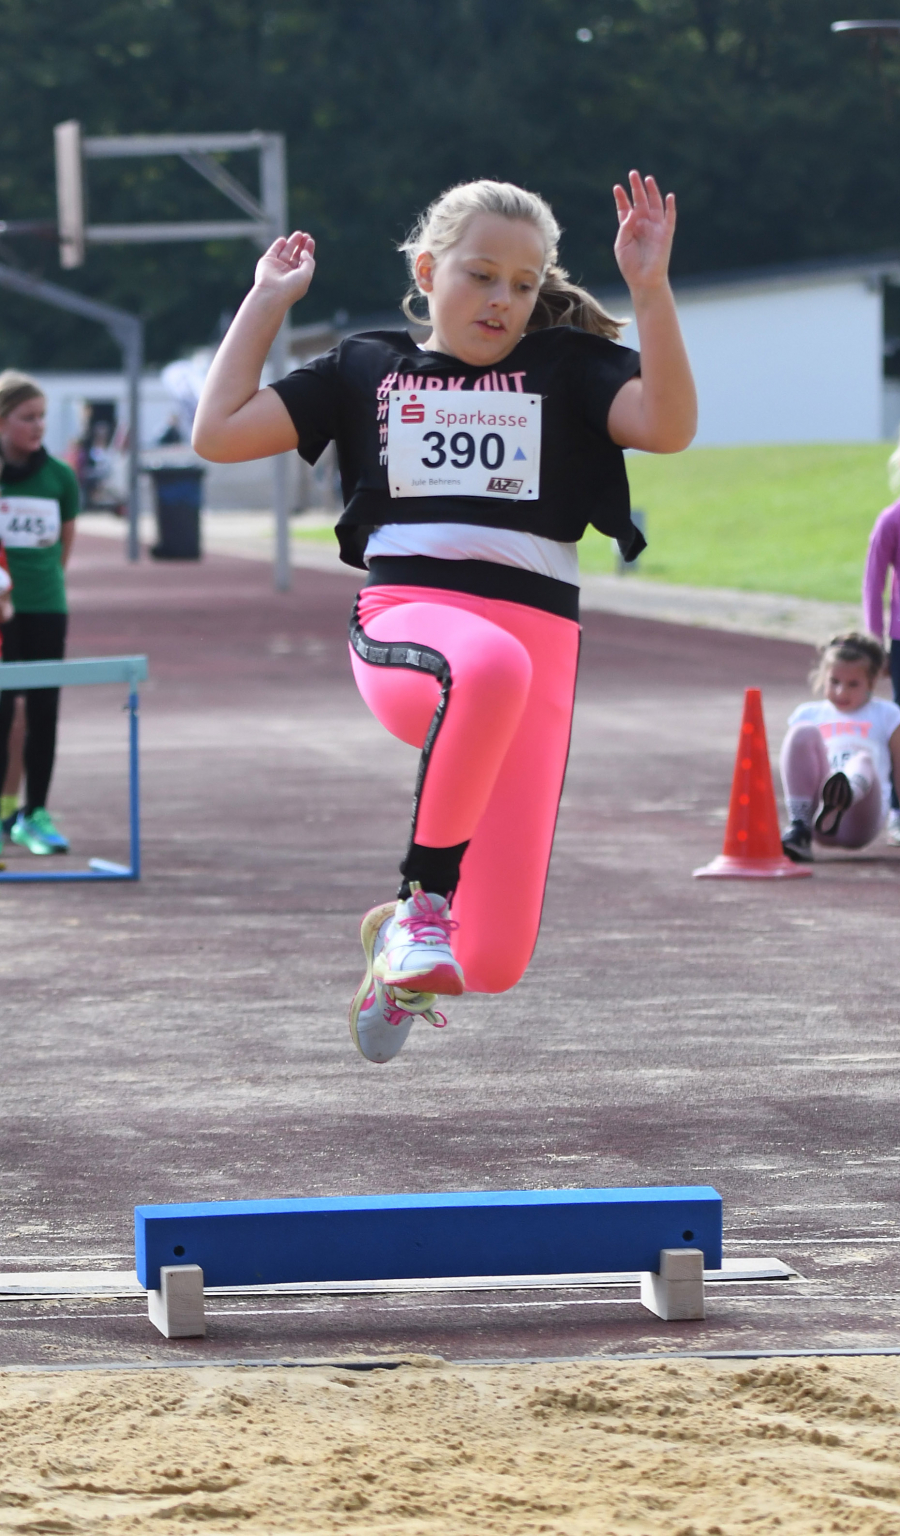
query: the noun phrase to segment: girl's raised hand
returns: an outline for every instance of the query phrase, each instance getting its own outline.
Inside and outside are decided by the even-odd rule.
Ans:
[[[614,249],[619,268],[630,290],[659,287],[666,279],[676,219],[675,198],[670,192],[664,200],[652,175],[643,179],[636,170],[629,174],[630,194],[618,183],[613,190],[619,222],[619,229]]]
[[[288,238],[278,237],[258,261],[255,276],[255,289],[268,292],[281,298],[287,308],[306,294],[314,275],[315,267],[314,255],[315,240],[305,232],[295,231]]]

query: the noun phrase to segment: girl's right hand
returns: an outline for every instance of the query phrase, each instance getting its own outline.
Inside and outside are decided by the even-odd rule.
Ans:
[[[254,287],[282,300],[286,309],[305,295],[311,283],[315,269],[315,240],[305,232],[296,231],[287,238],[278,237],[257,263]]]

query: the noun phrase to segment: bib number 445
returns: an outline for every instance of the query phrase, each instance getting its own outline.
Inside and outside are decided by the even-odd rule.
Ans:
[[[56,499],[14,495],[0,497],[0,539],[9,548],[46,548],[56,543],[60,537],[61,513],[59,503]]]

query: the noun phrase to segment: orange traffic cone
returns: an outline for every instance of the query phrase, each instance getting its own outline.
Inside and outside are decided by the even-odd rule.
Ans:
[[[795,863],[785,857],[782,850],[763,715],[761,690],[748,687],[746,693],[723,852],[709,864],[693,871],[695,877],[778,878],[807,877],[813,872],[809,866]]]

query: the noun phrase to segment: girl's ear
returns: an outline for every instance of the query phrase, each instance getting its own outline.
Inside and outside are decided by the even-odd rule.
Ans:
[[[426,293],[433,291],[433,281],[435,262],[431,252],[423,251],[417,257],[415,263],[415,280],[421,292]]]

